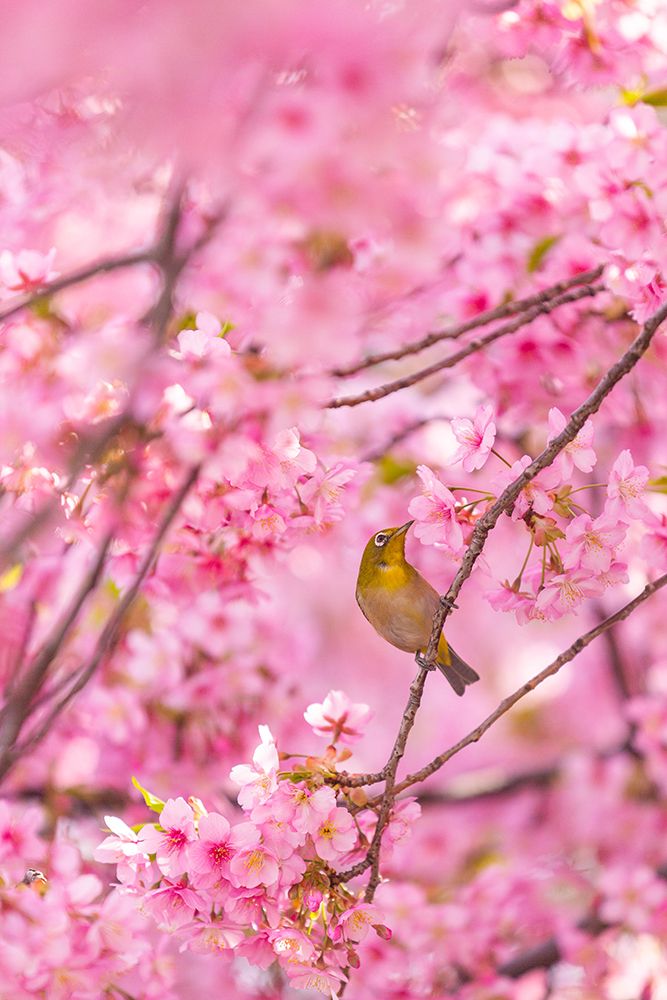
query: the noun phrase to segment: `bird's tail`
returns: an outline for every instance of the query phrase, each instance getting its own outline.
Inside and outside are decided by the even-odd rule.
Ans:
[[[466,686],[474,683],[480,679],[478,674],[450,647],[449,647],[441,642],[438,652],[438,659],[435,664],[447,680],[457,695],[463,696]]]

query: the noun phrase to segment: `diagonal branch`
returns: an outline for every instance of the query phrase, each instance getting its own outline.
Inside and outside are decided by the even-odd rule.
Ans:
[[[497,340],[519,330],[541,315],[547,315],[559,307],[585,298],[594,296],[606,288],[602,285],[593,285],[580,288],[562,295],[557,298],[537,305],[523,313],[516,319],[497,328],[484,336],[470,341],[467,345],[448,357],[409,375],[358,394],[335,398],[326,405],[331,409],[355,406],[365,402],[375,401],[415,384],[439,372],[453,367],[466,358],[484,349]]]
[[[479,314],[470,320],[443,330],[430,333],[421,339],[390,351],[370,355],[362,361],[333,370],[331,374],[336,377],[347,377],[365,369],[387,361],[398,360],[408,355],[418,353],[443,340],[457,339],[472,330],[526,311],[532,307],[542,305],[559,296],[573,287],[592,283],[600,277],[603,271],[603,266],[578,274],[569,279],[557,283],[535,294],[523,299],[510,301]]]
[[[24,725],[32,710],[32,703],[42,684],[50,667],[75,623],[87,598],[97,587],[114,534],[114,527],[104,537],[92,565],[85,575],[61,619],[54,627],[26,672],[17,682],[0,712],[0,774],[4,763],[10,755]]]
[[[489,728],[494,724],[528,693],[534,690],[547,679],[555,674],[567,663],[573,659],[596,638],[630,615],[638,606],[667,584],[667,573],[648,584],[640,594],[616,612],[579,637],[551,663],[501,702],[497,708],[477,727],[455,744],[423,767],[409,775],[394,788],[394,795],[425,779],[437,771],[448,761],[466,747],[478,741]]]
[[[31,293],[17,297],[9,302],[6,306],[0,309],[0,322],[5,321],[21,311],[37,304],[44,299],[67,288],[84,282],[103,273],[109,273],[115,270],[130,268],[140,264],[155,262],[156,252],[155,246],[150,248],[136,250],[113,256],[83,266],[57,278]]]

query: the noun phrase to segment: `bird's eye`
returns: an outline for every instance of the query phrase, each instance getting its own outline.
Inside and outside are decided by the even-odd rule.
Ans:
[[[388,540],[388,536],[384,533],[381,532],[376,535],[374,540],[377,547],[381,547],[385,545]]]

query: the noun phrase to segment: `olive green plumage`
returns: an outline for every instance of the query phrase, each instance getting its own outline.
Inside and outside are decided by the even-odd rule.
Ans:
[[[433,627],[433,618],[439,604],[439,594],[405,558],[405,539],[407,531],[413,522],[409,521],[402,526],[384,529],[373,536],[368,542],[363,553],[356,586],[356,599],[364,615],[380,636],[396,647],[407,652],[425,653]],[[478,674],[455,653],[441,633],[436,664],[457,694],[462,696],[466,686],[479,679]]]

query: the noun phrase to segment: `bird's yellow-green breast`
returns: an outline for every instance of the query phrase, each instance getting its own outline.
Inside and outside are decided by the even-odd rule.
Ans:
[[[421,654],[427,649],[433,627],[433,619],[439,605],[439,594],[405,558],[405,535],[413,522],[409,521],[402,526],[382,529],[369,540],[363,552],[356,587],[356,599],[364,615],[379,635],[398,649]],[[458,695],[463,694],[466,686],[478,679],[477,673],[449,647],[444,634],[440,634],[436,665],[443,673]]]

